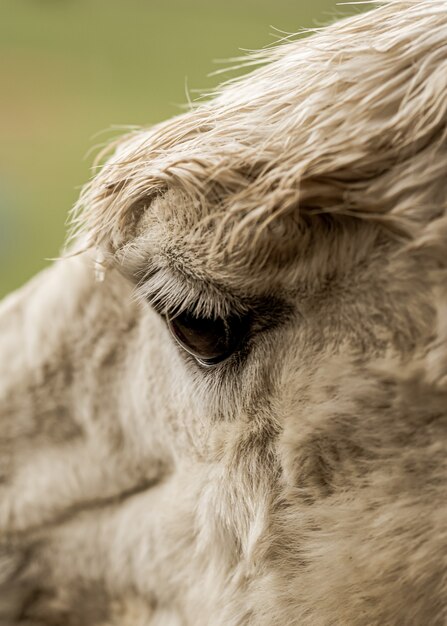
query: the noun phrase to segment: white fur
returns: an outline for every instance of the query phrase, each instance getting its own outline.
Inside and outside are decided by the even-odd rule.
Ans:
[[[262,66],[246,77],[223,86],[208,103],[152,129],[135,132],[114,145],[115,152],[83,192],[74,215],[74,252],[1,304],[0,319],[0,625],[56,626],[325,626],[440,625],[447,623],[447,539],[446,460],[447,423],[446,274],[447,216],[447,2],[443,0],[391,0],[373,10],[256,55],[248,61]],[[242,349],[220,365],[205,369],[175,343],[162,316],[188,310],[199,316],[251,315],[251,330]]]

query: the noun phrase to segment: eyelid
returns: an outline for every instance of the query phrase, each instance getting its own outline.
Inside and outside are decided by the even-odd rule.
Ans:
[[[227,289],[209,282],[201,281],[195,281],[175,275],[171,271],[159,270],[141,280],[136,289],[136,296],[140,301],[149,303],[157,313],[164,316],[171,317],[187,311],[199,317],[216,318],[225,318],[234,313],[244,315],[248,309],[240,299],[229,293]]]

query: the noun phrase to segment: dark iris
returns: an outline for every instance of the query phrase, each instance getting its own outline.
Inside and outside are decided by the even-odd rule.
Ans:
[[[176,340],[185,350],[191,354],[203,365],[214,365],[226,359],[239,348],[247,332],[247,319],[234,315],[227,318],[215,318],[197,317],[188,312],[184,312],[175,317],[168,319],[168,325],[172,334]]]

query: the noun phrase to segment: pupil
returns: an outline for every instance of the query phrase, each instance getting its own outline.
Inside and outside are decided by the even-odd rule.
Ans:
[[[238,346],[245,331],[243,320],[236,315],[226,320],[220,318],[214,319],[194,316],[186,311],[176,317],[168,320],[169,327],[177,342],[187,351],[197,358],[208,364],[218,363],[232,354]]]

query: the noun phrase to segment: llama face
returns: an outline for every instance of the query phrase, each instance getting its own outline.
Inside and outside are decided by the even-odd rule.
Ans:
[[[420,5],[412,4],[398,14],[392,5],[381,8],[385,28],[372,23],[368,13],[330,28],[314,38],[275,49],[268,54],[269,64],[218,93],[214,100],[152,130],[136,133],[123,140],[101,173],[86,189],[79,204],[79,219],[90,243],[99,248],[101,259],[127,276],[143,306],[150,305],[170,320],[181,313],[201,321],[241,319],[243,339],[228,359],[197,375],[208,381],[218,380],[242,361],[277,363],[286,358],[280,346],[296,346],[297,359],[307,371],[325,353],[338,353],[341,345],[365,362],[390,350],[402,355],[425,343],[433,325],[434,313],[430,284],[423,278],[433,265],[430,259],[397,253],[443,211],[445,200],[443,166],[445,159],[443,53],[436,44],[444,27],[442,10],[429,11],[430,30],[413,30]],[[415,74],[415,59],[424,58],[424,70]],[[399,287],[394,279],[397,273],[403,277]]]
[[[352,624],[442,623],[445,612],[445,358],[446,62],[447,13],[444,1],[391,3],[268,53],[269,64],[222,89],[212,101],[150,130],[136,132],[116,143],[114,154],[84,191],[74,215],[80,253],[62,261],[4,308],[0,328],[6,359],[0,378],[2,402],[0,521],[6,566],[0,559],[0,582],[17,595],[17,614],[44,624],[161,624],[169,618],[191,625]],[[17,352],[17,337],[25,338],[29,349]]]

